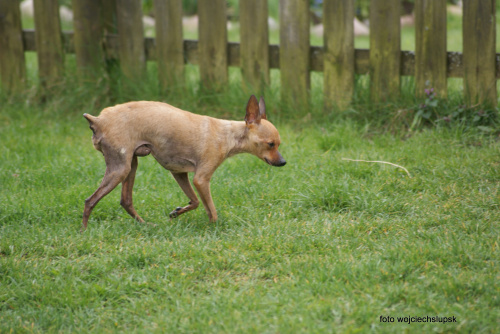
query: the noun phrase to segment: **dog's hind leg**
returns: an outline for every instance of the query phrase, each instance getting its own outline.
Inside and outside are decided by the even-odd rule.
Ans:
[[[171,173],[183,191],[190,200],[188,205],[184,207],[178,207],[169,214],[170,218],[175,218],[184,213],[193,210],[197,208],[199,204],[199,201],[190,183],[187,173]]]
[[[137,156],[134,156],[131,165],[131,169],[128,175],[122,183],[122,190],[120,203],[123,208],[135,219],[144,224],[144,221],[137,213],[134,208],[132,196],[133,188],[136,172],[138,165],[138,161]]]
[[[131,171],[131,167],[129,163],[125,164],[121,164],[114,163],[108,164],[108,160],[105,174],[101,183],[97,190],[88,198],[85,201],[85,206],[83,214],[82,225],[81,231],[83,232],[87,227],[88,220],[93,209],[101,199],[109,193],[120,183],[125,180]]]

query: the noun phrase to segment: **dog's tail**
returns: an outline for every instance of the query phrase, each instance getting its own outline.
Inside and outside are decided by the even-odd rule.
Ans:
[[[100,133],[98,126],[98,121],[99,121],[98,117],[97,117],[84,113],[83,115],[87,120],[89,124],[89,128],[91,129],[93,133],[92,140],[94,146],[96,150],[101,151],[101,147],[100,143],[102,138],[102,133]]]

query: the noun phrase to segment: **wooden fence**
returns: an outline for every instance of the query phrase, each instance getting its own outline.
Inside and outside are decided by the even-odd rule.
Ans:
[[[500,77],[500,54],[496,54],[495,41],[495,0],[463,0],[463,53],[446,51],[446,0],[415,0],[416,32],[416,51],[402,51],[400,45],[400,0],[371,0],[370,21],[370,50],[354,49],[354,0],[324,0],[324,47],[310,46],[309,0],[280,0],[280,45],[269,45],[267,0],[240,0],[240,43],[227,43],[226,0],[198,0],[199,28],[199,41],[183,40],[181,0],[154,0],[156,23],[156,39],[145,38],[142,20],[141,0],[73,0],[74,20],[74,32],[62,32],[56,0],[34,0],[35,30],[22,30],[19,4],[18,0],[0,0],[0,67],[1,83],[4,90],[18,92],[24,89],[26,75],[24,51],[37,51],[40,82],[50,86],[63,76],[64,53],[76,53],[79,76],[86,77],[100,75],[105,69],[106,59],[118,58],[123,75],[135,81],[143,79],[146,61],[157,61],[159,81],[162,88],[166,89],[183,81],[185,63],[198,64],[202,85],[214,89],[222,87],[228,82],[228,66],[241,67],[244,84],[251,84],[256,92],[270,82],[269,69],[280,68],[282,98],[307,103],[309,92],[311,71],[322,71],[324,75],[324,101],[326,109],[334,105],[345,106],[350,102],[354,91],[354,74],[368,74],[370,78],[370,91],[373,102],[384,101],[399,95],[401,76],[416,76],[416,95],[423,95],[426,88],[434,88],[439,97],[447,97],[447,77],[463,77],[465,99],[469,104],[484,103],[497,107],[496,79]]]

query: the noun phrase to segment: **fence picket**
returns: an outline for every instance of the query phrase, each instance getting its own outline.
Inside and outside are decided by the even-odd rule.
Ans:
[[[145,76],[146,70],[146,61],[145,50],[144,33],[142,17],[142,4],[140,0],[116,0],[117,10],[117,25],[119,37],[119,53],[120,67],[123,74],[131,81],[139,80]]]
[[[425,89],[433,88],[438,97],[442,98],[446,98],[447,94],[447,89],[446,64],[447,60],[446,43],[446,0],[415,0],[415,17],[416,42],[415,67],[416,95],[420,97],[425,96]]]
[[[206,88],[216,90],[220,90],[223,86],[227,84],[228,78],[227,34],[226,0],[198,0],[199,29],[199,61],[201,81],[202,85]]]
[[[264,85],[269,85],[269,49],[267,46],[269,43],[268,20],[268,0],[240,0],[239,4],[240,16],[240,57],[243,80],[244,85],[249,84],[251,89],[261,93]]]
[[[11,93],[19,93],[24,89],[26,76],[26,72],[22,31],[20,9],[18,1],[0,1],[0,75],[2,88]]]
[[[102,13],[101,15],[104,34],[117,34],[117,19],[116,0],[106,0],[101,2],[101,9]]]
[[[155,12],[156,46],[157,51],[158,73],[160,86],[163,91],[181,84],[184,82],[184,61],[183,46],[182,23],[182,0],[154,0]]]
[[[385,101],[398,96],[400,87],[400,60],[401,56],[400,43],[400,10],[401,4],[400,0],[371,0],[370,9],[370,89],[371,99],[375,102]]]
[[[309,70],[310,54],[309,0],[280,0],[280,58],[281,80],[281,90],[282,100],[286,103],[296,103],[303,108],[308,102],[310,83],[310,74]]]
[[[325,0],[323,10],[324,34],[324,102],[325,110],[330,110],[334,105],[343,108],[351,102],[354,90],[354,67],[355,63],[354,50],[354,27],[353,23],[354,15],[354,1],[350,0]]]
[[[35,33],[39,76],[42,87],[46,89],[50,89],[55,85],[59,83],[64,73],[64,54],[59,11],[59,5],[57,0],[34,0],[34,14],[36,34]]]
[[[74,45],[78,70],[79,75],[82,79],[95,78],[101,76],[104,66],[104,61],[102,48],[103,34],[103,22],[101,16],[101,0],[73,0],[74,24]]]
[[[468,104],[485,103],[493,106],[497,106],[496,77],[496,56],[495,52],[496,48],[495,43],[496,36],[495,9],[495,0],[483,0],[479,1],[465,0],[463,3],[463,47],[464,79],[465,97]]]

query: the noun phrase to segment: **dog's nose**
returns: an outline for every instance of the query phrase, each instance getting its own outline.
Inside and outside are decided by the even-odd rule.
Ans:
[[[280,161],[274,166],[281,167],[283,166],[287,163],[286,162],[284,159]]]

